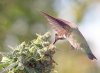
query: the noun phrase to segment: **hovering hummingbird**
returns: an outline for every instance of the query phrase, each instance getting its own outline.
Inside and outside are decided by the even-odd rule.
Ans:
[[[92,60],[97,59],[93,54],[87,42],[81,33],[78,28],[78,26],[73,23],[62,19],[56,18],[44,12],[42,12],[43,14],[47,19],[51,25],[53,29],[57,32],[55,35],[55,41],[52,43],[55,44],[58,40],[63,39],[67,39],[68,41],[74,49],[81,49],[85,51],[85,52],[88,56],[88,58]]]

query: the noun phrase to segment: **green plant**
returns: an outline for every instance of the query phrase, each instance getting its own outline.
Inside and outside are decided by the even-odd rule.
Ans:
[[[51,44],[49,40],[50,34],[48,31],[46,34],[42,35],[36,34],[37,36],[37,38],[29,42],[30,43],[23,42],[18,46],[15,48],[11,48],[14,50],[8,54],[4,53],[6,54],[2,54],[3,58],[2,56],[2,62],[1,60],[0,67],[1,71],[0,73],[49,73],[54,69],[55,63],[55,62],[52,57],[53,57],[53,56],[55,52],[55,47],[52,43]]]

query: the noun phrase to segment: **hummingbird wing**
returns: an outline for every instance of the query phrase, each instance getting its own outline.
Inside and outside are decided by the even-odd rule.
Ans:
[[[59,34],[60,35],[64,35],[66,32],[66,34],[71,32],[71,28],[72,30],[71,26],[67,25],[70,23],[66,21],[66,23],[64,20],[57,18],[54,17],[44,12],[42,12],[49,22],[54,30],[56,30]]]

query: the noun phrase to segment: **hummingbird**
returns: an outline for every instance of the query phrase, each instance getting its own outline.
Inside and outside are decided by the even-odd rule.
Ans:
[[[97,59],[93,54],[86,40],[82,34],[79,30],[77,25],[73,23],[66,20],[65,20],[58,18],[52,16],[44,12],[41,13],[46,17],[52,28],[53,29],[56,31],[55,35],[55,39],[53,43],[54,44],[59,40],[61,40],[66,39],[71,45],[74,49],[82,49],[87,55],[90,60],[94,60]]]

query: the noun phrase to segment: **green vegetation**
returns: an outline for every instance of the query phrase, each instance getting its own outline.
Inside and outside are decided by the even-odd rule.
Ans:
[[[55,52],[55,46],[49,42],[50,33],[48,31],[46,34],[42,35],[37,34],[37,38],[28,43],[24,42],[20,44],[20,45],[15,48],[11,48],[14,50],[12,52],[8,54],[4,53],[2,55],[3,57],[1,62],[0,67],[2,70],[0,73],[6,73],[4,72],[11,73],[51,73],[49,72],[53,71],[55,65],[55,61],[52,58]]]

